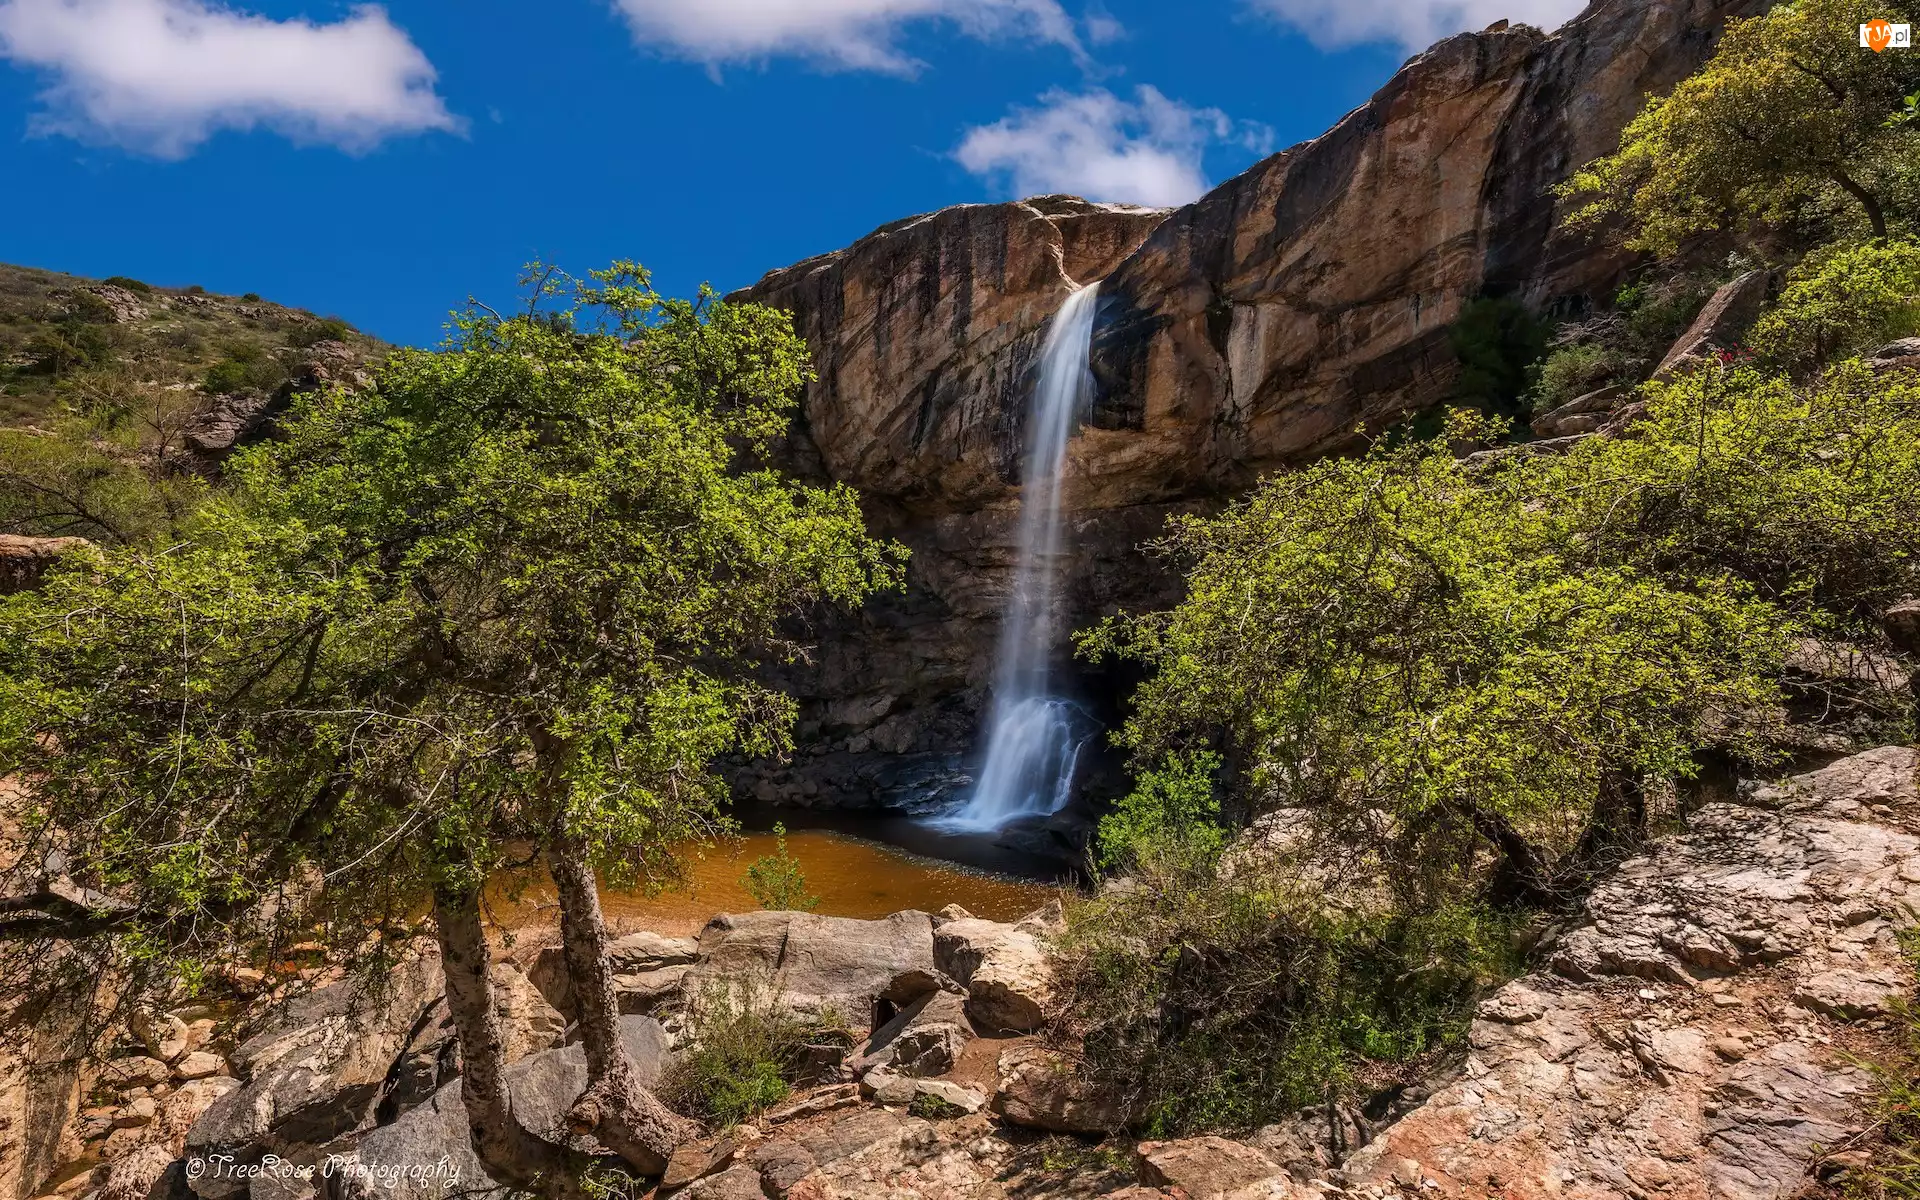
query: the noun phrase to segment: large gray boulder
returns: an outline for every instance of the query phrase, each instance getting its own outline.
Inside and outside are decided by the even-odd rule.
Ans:
[[[363,1134],[352,1152],[333,1160],[323,1183],[328,1200],[443,1200],[447,1197],[504,1194],[472,1149],[459,1079],[454,1079],[394,1122]],[[591,1138],[569,1132],[564,1117],[586,1087],[587,1073],[583,1050],[574,1045],[535,1053],[508,1068],[507,1079],[514,1119],[536,1137],[595,1155],[607,1152]],[[668,1061],[671,1039],[657,1022],[645,1017],[622,1017],[621,1036],[643,1087],[655,1087]]]
[[[710,985],[733,986],[744,980],[764,981],[784,1003],[797,1011],[836,1015],[856,1029],[869,1028],[877,1001],[896,977],[912,969],[933,970],[933,920],[925,913],[907,910],[880,920],[865,921],[791,912],[759,912],[718,916],[698,936],[698,960],[688,973],[683,986],[691,997]]]
[[[237,1164],[254,1164],[270,1153],[287,1159],[371,1126],[391,1070],[445,987],[439,959],[430,957],[402,962],[375,986],[348,982],[324,988],[290,1006],[272,1025],[240,1046],[230,1058],[245,1083],[215,1100],[188,1133],[185,1145],[188,1156],[232,1156]],[[211,1171],[192,1181],[195,1192],[212,1200],[246,1191],[246,1180]]]

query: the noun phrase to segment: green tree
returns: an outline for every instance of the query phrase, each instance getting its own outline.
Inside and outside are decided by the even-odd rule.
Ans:
[[[1795,269],[1778,302],[1758,321],[1749,338],[1753,350],[1784,366],[1805,369],[1844,354],[1920,333],[1920,243],[1898,240],[1872,244],[1842,246],[1814,256]]]
[[[1778,221],[1805,202],[1830,197],[1855,205],[1875,237],[1888,235],[1888,191],[1920,152],[1920,128],[1897,118],[1920,82],[1920,56],[1898,50],[1877,55],[1859,47],[1858,26],[1873,19],[1909,20],[1903,10],[1870,0],[1796,0],[1760,17],[1730,22],[1712,61],[1664,98],[1655,98],[1623,133],[1619,152],[1590,164],[1562,186],[1562,194],[1579,205],[1571,217],[1575,225],[1601,226],[1617,215],[1628,218],[1630,245],[1668,256],[1693,234],[1724,228],[1731,219]]]
[[[1643,562],[1588,553],[1587,508],[1549,502],[1558,460],[1517,457],[1491,472],[1469,467],[1436,444],[1381,445],[1364,458],[1324,462],[1272,479],[1222,517],[1181,519],[1165,547],[1191,565],[1187,599],[1171,612],[1110,621],[1084,639],[1086,649],[1136,656],[1154,669],[1121,736],[1142,766],[1221,737],[1246,768],[1244,788],[1254,809],[1288,806],[1312,812],[1324,835],[1412,911],[1475,892],[1539,903],[1575,884],[1636,824],[1645,783],[1689,774],[1713,714],[1766,709],[1788,623],[1724,570],[1670,578]],[[1484,438],[1484,422],[1456,418],[1454,438]],[[1475,847],[1486,847],[1497,866],[1490,879],[1478,869]]]
[[[177,842],[207,876],[230,881],[274,814],[297,813],[327,837],[292,841],[289,853],[343,879],[374,866],[429,883],[467,1070],[463,1094],[485,1159],[525,1184],[527,1157],[508,1118],[480,919],[480,886],[516,846],[533,846],[559,884],[565,957],[579,1004],[591,1085],[572,1117],[644,1172],[659,1171],[680,1123],[639,1086],[619,1040],[596,885],[600,872],[649,884],[676,877],[675,845],[717,831],[722,786],[708,766],[720,752],[777,753],[788,747],[791,703],[758,680],[761,665],[801,653],[782,622],[816,601],[851,603],[898,580],[899,550],[869,540],[850,490],[801,486],[758,464],[788,423],[805,356],[784,315],[750,306],[659,298],[639,268],[622,263],[583,282],[542,271],[525,315],[463,314],[444,349],[395,353],[365,389],[305,397],[288,416],[285,439],[240,454],[231,467],[235,498],[207,516],[187,550],[131,553],[122,572],[66,572],[44,596],[9,601],[6,637],[36,639],[39,649],[8,668],[9,687],[25,700],[6,725],[5,762],[51,781],[35,791],[49,829],[93,830],[75,841],[83,863],[120,844],[130,858]],[[221,630],[233,663],[205,664],[191,589],[129,593],[127,624],[155,647],[178,646],[186,664],[155,648],[114,688],[87,693],[105,661],[66,641],[57,608],[103,588],[102,603],[171,557],[192,566],[213,590],[239,583],[284,599],[277,623],[237,605]],[[209,794],[204,807],[173,814],[177,786],[129,790],[113,831],[87,825],[105,778],[89,768],[103,754],[163,765]],[[285,874],[275,861],[225,887],[236,904]],[[185,723],[170,735],[155,716],[123,729],[119,709],[138,700]],[[225,720],[245,754],[193,735]],[[317,852],[352,833],[361,857]],[[77,709],[93,714],[94,739],[72,724]],[[562,320],[549,320],[536,305],[558,302]],[[172,823],[168,842],[142,840]]]

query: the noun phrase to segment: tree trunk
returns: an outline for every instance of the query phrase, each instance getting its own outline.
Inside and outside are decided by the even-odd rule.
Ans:
[[[448,1006],[455,1024],[462,1060],[461,1090],[472,1145],[494,1179],[513,1188],[556,1197],[575,1195],[577,1182],[589,1164],[588,1158],[534,1136],[513,1118],[506,1079],[503,1038],[493,996],[490,951],[481,920],[478,889],[443,883],[434,892],[434,917],[443,959]]]
[[[1844,171],[1836,170],[1832,174],[1833,181],[1861,204],[1867,213],[1875,239],[1885,239],[1889,232],[1881,203],[1875,194],[1851,178]]]
[[[1519,904],[1529,906],[1544,906],[1556,899],[1551,870],[1538,849],[1531,843],[1501,814],[1475,807],[1471,815],[1474,830],[1482,837],[1493,843],[1502,857],[1490,886],[1490,898],[1497,905]]]
[[[619,1036],[619,1017],[611,969],[606,952],[607,937],[594,874],[584,844],[566,839],[545,856],[559,893],[563,949],[588,1069],[588,1088],[568,1115],[575,1130],[589,1133],[644,1175],[663,1173],[674,1148],[694,1134],[692,1123],[674,1113],[638,1082],[636,1069]]]

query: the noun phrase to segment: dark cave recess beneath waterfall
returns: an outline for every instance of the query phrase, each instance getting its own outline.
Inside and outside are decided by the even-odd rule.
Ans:
[[[1097,664],[1063,658],[1054,665],[1062,696],[1081,706],[1096,729],[1082,751],[1071,801],[1056,815],[1022,819],[991,833],[955,833],[930,828],[923,818],[944,812],[964,799],[984,753],[981,705],[968,705],[969,742],[964,751],[871,755],[856,804],[825,797],[784,804],[778,790],[770,800],[737,788],[731,813],[748,831],[765,831],[778,821],[791,829],[825,830],[870,839],[919,855],[982,870],[1046,882],[1085,881],[1090,843],[1100,818],[1131,785],[1124,753],[1113,746],[1109,733],[1125,720],[1127,700],[1140,678],[1132,664]],[[801,744],[795,754],[804,755],[809,747]]]

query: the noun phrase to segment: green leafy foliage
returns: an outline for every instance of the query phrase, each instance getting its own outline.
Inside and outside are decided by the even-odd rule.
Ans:
[[[1423,1058],[1460,1044],[1474,1003],[1485,984],[1511,973],[1515,965],[1508,920],[1476,906],[1451,905],[1414,915],[1367,914],[1328,906],[1286,867],[1249,861],[1230,871],[1147,846],[1127,884],[1072,907],[1057,964],[1071,1032],[1085,1040],[1086,1062],[1150,1136],[1175,1136],[1199,1129],[1250,1129],[1357,1090],[1356,1070],[1365,1065],[1371,1087],[1418,1076]]]
[[[1436,445],[1398,445],[1273,478],[1227,515],[1181,520],[1164,548],[1191,564],[1188,599],[1171,612],[1109,622],[1083,640],[1087,650],[1133,655],[1154,667],[1122,739],[1146,763],[1222,731],[1247,765],[1251,792],[1312,810],[1345,843],[1379,856],[1370,867],[1414,909],[1459,895],[1480,837],[1508,846],[1514,884],[1542,887],[1545,860],[1573,853],[1619,801],[1623,781],[1688,774],[1709,713],[1765,709],[1790,623],[1729,571],[1702,569],[1679,578],[1641,557],[1593,553],[1594,522],[1632,522],[1658,498],[1627,484],[1565,504],[1559,475],[1585,469],[1602,446],[1560,459],[1514,458],[1495,471],[1476,471]],[[1455,438],[1485,437],[1471,421],[1456,423]]]
[[[689,1049],[675,1056],[659,1088],[662,1099],[680,1111],[726,1128],[755,1117],[785,1099],[805,1073],[809,1046],[824,1042],[848,1043],[848,1034],[833,1022],[808,1019],[795,1013],[769,984],[751,978],[709,983],[693,1000],[688,1009]]]
[[[819,897],[808,893],[805,875],[798,861],[788,852],[785,825],[776,823],[773,830],[777,846],[776,854],[760,857],[750,864],[741,880],[742,884],[763,910],[794,911],[812,911],[821,902]]]
[[[1710,63],[1663,98],[1654,99],[1623,133],[1619,152],[1590,164],[1562,186],[1562,194],[1578,203],[1572,223],[1597,229],[1624,217],[1632,246],[1668,256],[1695,234],[1726,228],[1729,218],[1780,224],[1811,204],[1848,212],[1874,235],[1885,237],[1898,176],[1910,169],[1919,144],[1912,123],[1893,120],[1920,81],[1920,58],[1908,53],[1860,53],[1857,27],[1874,19],[1910,20],[1904,10],[1872,0],[1798,0],[1758,17],[1730,22]],[[1916,213],[1891,213],[1911,221]]]
[[[647,883],[674,877],[676,844],[720,829],[712,759],[721,752],[778,753],[788,744],[791,703],[760,681],[762,666],[800,653],[781,621],[810,603],[852,602],[898,578],[899,551],[868,539],[851,491],[799,485],[758,464],[787,422],[805,363],[786,315],[748,306],[659,298],[638,269],[623,265],[582,282],[542,273],[536,297],[570,304],[568,321],[469,313],[442,350],[397,352],[363,391],[312,395],[295,402],[281,438],[231,460],[231,491],[193,517],[176,540],[115,550],[99,570],[61,570],[47,589],[0,600],[0,772],[37,779],[29,835],[59,846],[86,881],[126,886],[143,916],[119,927],[119,945],[164,948],[243,937],[239,914],[301,873],[325,873],[329,902],[376,909],[355,919],[309,914],[352,943],[410,913],[424,879],[474,884],[516,848],[562,846]]]
[[[1753,350],[1782,365],[1803,370],[1833,358],[1920,333],[1920,242],[1899,240],[1842,246],[1804,261],[1792,274],[1778,302],[1759,320],[1750,338]]]
[[[1222,763],[1218,755],[1202,751],[1188,755],[1168,755],[1159,768],[1139,774],[1133,789],[1100,822],[1097,840],[1101,867],[1129,865],[1150,854],[1175,852],[1198,863],[1213,863],[1225,845],[1226,834],[1213,781]]]

